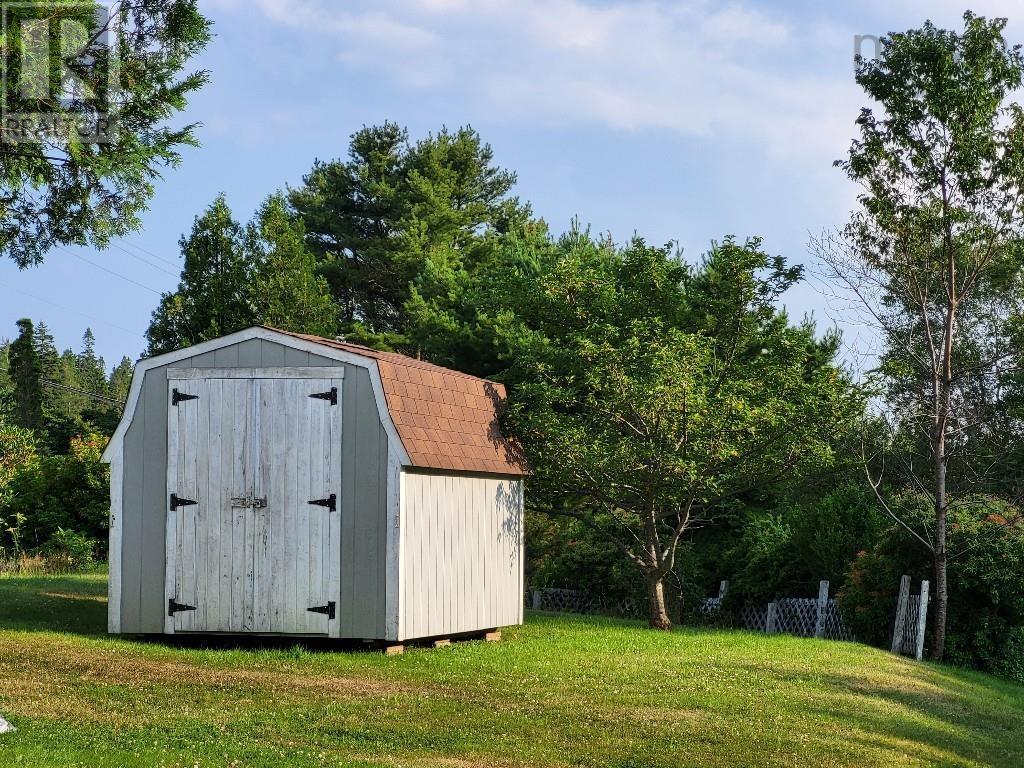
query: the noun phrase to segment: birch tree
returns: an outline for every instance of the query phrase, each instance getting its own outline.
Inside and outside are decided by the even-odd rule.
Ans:
[[[876,105],[862,109],[848,159],[837,163],[860,188],[859,205],[842,233],[825,236],[812,244],[834,278],[852,295],[882,340],[881,366],[886,421],[891,425],[890,437],[878,452],[871,452],[869,478],[881,504],[932,555],[935,585],[933,658],[943,659],[948,597],[948,521],[951,504],[965,503],[996,459],[992,454],[999,389],[1020,365],[1019,345],[1013,343],[1014,326],[1020,317],[1024,162],[1024,113],[1009,95],[1021,86],[1023,62],[1019,46],[1008,46],[1003,36],[1005,19],[989,20],[966,13],[963,32],[944,30],[927,23],[919,29],[885,36],[878,59],[857,61],[856,80]],[[905,519],[888,501],[885,489],[893,483],[912,486],[930,497],[934,516],[925,530]]]

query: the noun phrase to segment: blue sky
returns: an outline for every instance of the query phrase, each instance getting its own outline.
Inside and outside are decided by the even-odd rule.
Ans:
[[[197,66],[211,71],[212,82],[191,104],[187,118],[201,122],[202,148],[185,152],[183,167],[167,172],[144,220],[146,228],[105,251],[56,250],[43,266],[20,272],[11,262],[0,263],[0,338],[14,334],[14,320],[25,315],[48,322],[60,347],[76,346],[86,326],[92,327],[108,363],[143,352],[145,330],[160,291],[174,289],[179,262],[178,238],[220,191],[244,221],[266,195],[301,178],[315,160],[343,156],[349,135],[363,125],[392,120],[408,126],[414,138],[444,126],[473,125],[493,147],[499,163],[519,173],[517,192],[559,232],[575,217],[621,241],[636,232],[653,242],[678,241],[693,260],[726,234],[763,236],[767,250],[807,264],[807,234],[844,223],[856,192],[831,162],[845,154],[863,98],[852,81],[853,37],[918,26],[926,17],[946,26],[959,26],[965,0],[858,0],[854,2],[632,2],[620,0],[200,0],[215,25],[215,38]],[[832,324],[837,313],[811,284],[786,296],[794,316],[813,311],[821,324]],[[1010,41],[1024,40],[1024,9],[1006,0],[977,0],[970,6],[979,13],[1008,16]],[[858,344],[858,328],[846,326],[847,340]]]

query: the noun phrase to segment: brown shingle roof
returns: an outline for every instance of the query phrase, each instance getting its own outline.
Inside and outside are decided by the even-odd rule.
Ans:
[[[377,364],[390,414],[413,467],[514,475],[525,475],[524,465],[514,444],[501,434],[498,423],[498,414],[507,394],[503,385],[392,352],[384,352],[351,343],[273,329],[277,332],[375,360]]]

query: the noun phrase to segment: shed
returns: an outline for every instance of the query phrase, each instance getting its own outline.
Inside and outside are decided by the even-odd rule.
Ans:
[[[138,362],[123,417],[103,455],[111,467],[109,632],[125,634],[240,633],[361,639],[393,642],[480,632],[521,623],[523,603],[523,466],[513,445],[500,434],[497,417],[506,392],[501,385],[407,357],[339,341],[257,327]]]

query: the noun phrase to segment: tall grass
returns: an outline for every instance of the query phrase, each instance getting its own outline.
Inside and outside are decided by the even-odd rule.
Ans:
[[[9,557],[0,551],[0,577],[9,576],[31,576],[64,575],[94,571],[97,567],[94,563],[84,566],[68,553],[38,554],[32,554],[22,553],[16,557]]]

